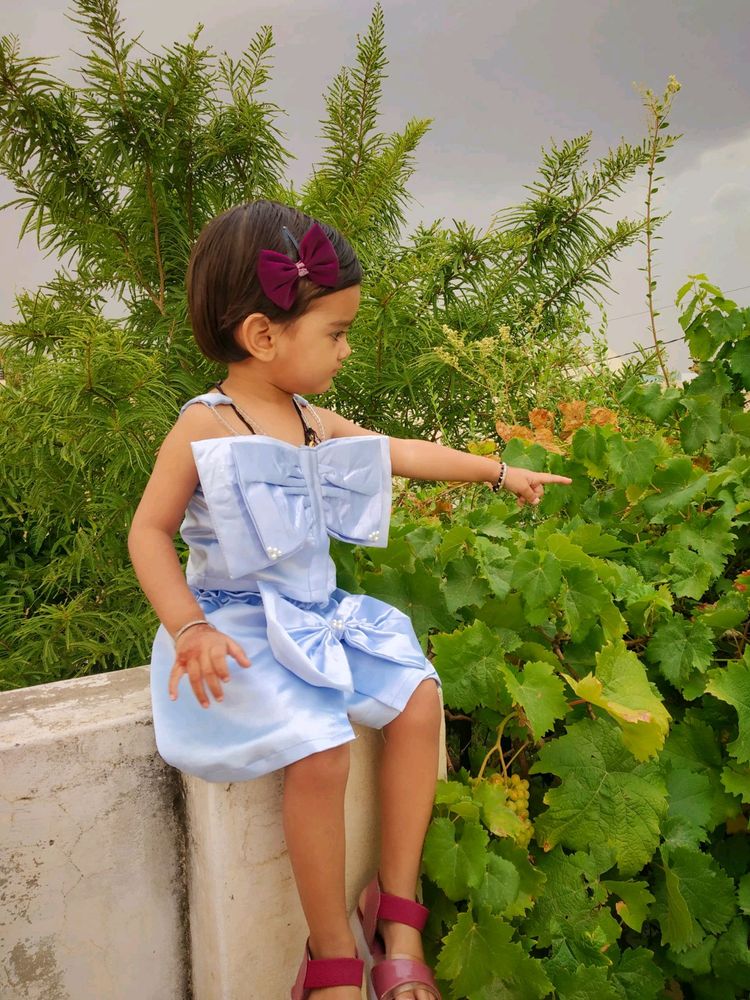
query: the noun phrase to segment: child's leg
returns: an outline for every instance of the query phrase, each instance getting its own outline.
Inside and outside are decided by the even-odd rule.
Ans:
[[[431,817],[438,769],[442,708],[436,683],[426,679],[416,690],[402,713],[384,729],[385,741],[380,780],[381,802],[381,852],[380,877],[382,890],[414,900],[419,872],[424,838]],[[418,958],[423,956],[421,936],[415,929],[402,924],[382,921],[380,929],[388,953],[411,955]],[[419,990],[404,995],[404,1000],[429,1000],[431,994]]]
[[[349,767],[349,745],[345,744],[310,756],[288,766],[285,771],[283,816],[286,842],[300,898],[310,932],[310,948],[314,958],[354,957],[355,945],[348,920],[345,892],[345,856],[344,797]],[[339,991],[330,991],[332,996],[339,996]],[[326,997],[329,991],[321,991]]]

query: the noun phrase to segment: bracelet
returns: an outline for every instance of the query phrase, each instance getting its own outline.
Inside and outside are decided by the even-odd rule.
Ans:
[[[500,471],[496,482],[492,486],[491,488],[494,493],[498,493],[503,487],[507,472],[507,464],[504,462],[500,462]]]
[[[216,631],[216,627],[210,622],[205,619],[197,619],[189,622],[182,626],[175,634],[172,641],[176,644],[176,643],[183,634],[189,629],[200,625],[204,625]]]

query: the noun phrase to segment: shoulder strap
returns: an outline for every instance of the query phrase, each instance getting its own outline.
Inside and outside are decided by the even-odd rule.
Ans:
[[[186,402],[180,409],[180,413],[184,412],[189,406],[198,403],[205,405],[211,408],[221,404],[228,405],[232,403],[231,398],[221,393],[212,392],[214,393],[205,393],[194,397]]]

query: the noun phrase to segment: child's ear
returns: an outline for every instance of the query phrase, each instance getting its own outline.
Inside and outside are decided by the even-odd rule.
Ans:
[[[261,360],[268,361],[273,360],[276,350],[277,331],[275,326],[263,313],[254,313],[247,316],[239,325],[235,334],[236,342],[252,356]]]

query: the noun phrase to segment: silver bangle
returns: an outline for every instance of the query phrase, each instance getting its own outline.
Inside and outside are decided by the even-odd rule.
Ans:
[[[213,624],[205,619],[197,619],[191,621],[180,627],[173,637],[173,642],[176,643],[179,639],[188,629],[201,625],[205,625],[214,630],[217,630]]]

